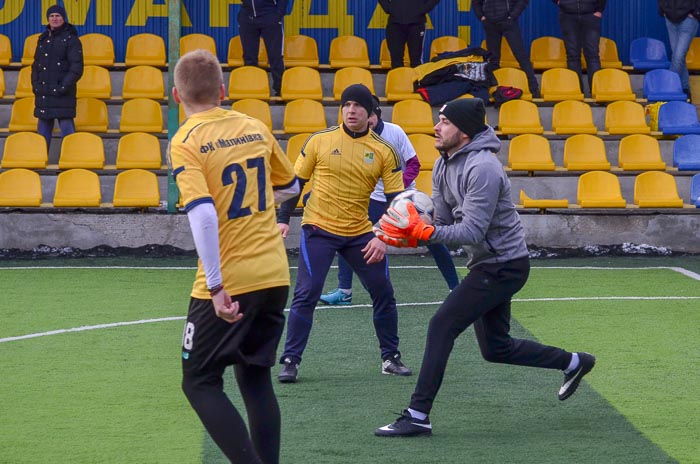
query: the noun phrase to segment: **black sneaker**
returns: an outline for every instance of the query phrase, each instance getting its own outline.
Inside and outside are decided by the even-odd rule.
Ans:
[[[412,370],[403,364],[398,353],[383,360],[382,365],[382,374],[394,375],[401,376],[408,376],[412,375]]]
[[[591,354],[583,352],[578,352],[579,361],[579,365],[575,370],[564,376],[564,382],[558,392],[558,397],[561,401],[565,400],[575,393],[583,377],[584,376],[591,371],[595,364],[596,358]]]
[[[278,378],[279,382],[284,383],[296,383],[297,379],[298,372],[298,368],[299,364],[294,362],[291,357],[287,357],[283,359],[283,367],[279,373]]]
[[[397,420],[395,422],[379,428],[375,430],[375,436],[392,437],[403,437],[425,435],[432,435],[432,426],[427,416],[424,420],[415,419],[411,416],[408,410],[404,410]]]

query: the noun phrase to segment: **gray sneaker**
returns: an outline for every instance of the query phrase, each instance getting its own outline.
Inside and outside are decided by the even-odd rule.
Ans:
[[[299,364],[294,362],[291,357],[286,357],[283,361],[283,367],[278,375],[278,379],[280,383],[294,383],[297,381],[298,369]]]
[[[400,354],[398,353],[394,355],[383,360],[382,365],[382,374],[394,375],[401,376],[408,376],[412,375],[412,370],[403,364],[400,358]]]

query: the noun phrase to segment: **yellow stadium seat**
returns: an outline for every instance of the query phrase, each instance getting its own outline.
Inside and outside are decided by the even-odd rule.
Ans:
[[[409,99],[422,100],[420,94],[414,92],[413,84],[417,77],[414,69],[409,67],[402,67],[389,70],[386,76],[385,87],[385,95],[388,102],[395,102]]]
[[[268,103],[261,100],[250,98],[246,98],[235,102],[232,104],[231,109],[257,119],[264,123],[269,129],[271,132],[273,129],[273,125],[270,107]]]
[[[287,68],[298,66],[304,66],[314,68],[319,68],[319,60],[318,47],[316,41],[311,36],[299,35],[284,36],[284,63]]]
[[[369,89],[372,94],[375,94],[372,73],[367,69],[356,67],[348,67],[339,69],[335,72],[333,88],[333,99],[340,102],[342,93],[347,87],[353,84],[364,84]]]
[[[604,141],[598,136],[587,134],[578,134],[566,139],[563,156],[563,166],[568,170],[580,170],[584,171],[595,170],[610,170],[610,164],[607,158]]]
[[[21,60],[21,65],[24,66],[30,65],[33,63],[35,51],[36,51],[38,40],[40,33],[36,33],[28,36],[25,39],[23,47],[23,54]]]
[[[382,39],[380,47],[380,69],[391,69],[391,58],[386,39]],[[404,48],[403,67],[410,67],[410,59],[408,53],[408,49],[407,44]]]
[[[609,68],[622,69],[622,63],[619,59],[617,46],[614,40],[605,37],[601,37],[599,43],[599,55],[601,64],[601,68]],[[582,69],[586,71],[587,67],[585,59],[582,53],[581,58]]]
[[[542,134],[544,130],[541,124],[537,107],[534,103],[522,100],[511,100],[502,104],[499,113],[499,122],[498,127],[503,134]]]
[[[520,191],[520,204],[525,208],[536,208],[540,209],[557,208],[568,208],[568,199],[534,199],[528,196],[522,188]]]
[[[178,117],[178,122],[180,125],[185,121],[186,117],[183,105],[178,105],[178,113],[179,119]]]
[[[83,132],[107,132],[108,128],[108,112],[106,102],[91,97],[77,98],[75,125],[76,131]]]
[[[642,208],[683,208],[683,202],[678,193],[678,188],[674,176],[665,172],[653,171],[649,171],[640,174],[636,176],[634,186],[634,204]]]
[[[430,49],[430,56],[429,54],[431,60],[436,56],[441,53],[451,51],[456,51],[468,48],[465,40],[461,38],[452,36],[442,36],[436,38],[431,42]]]
[[[165,98],[165,92],[163,75],[162,71],[157,68],[152,66],[142,65],[128,68],[124,74],[122,97],[125,99],[146,98],[160,100]]]
[[[4,97],[6,88],[4,73],[4,72],[1,68],[0,71],[0,98]]]
[[[361,37],[349,35],[335,37],[330,43],[329,58],[330,67],[335,69],[352,66],[364,68],[369,68],[370,64],[368,52],[367,43],[365,39]]]
[[[579,80],[577,73],[569,69],[561,68],[546,69],[542,74],[540,89],[542,97],[544,101],[584,100],[584,96],[581,90]]]
[[[25,66],[20,69],[17,78],[17,83],[15,91],[15,98],[19,98],[34,97],[31,79],[31,75],[32,71],[31,66]]]
[[[229,79],[228,94],[229,99],[236,100],[247,99],[251,98],[266,101],[270,99],[270,89],[268,75],[264,69],[252,66],[242,66],[231,70]]]
[[[600,70],[594,74],[592,82],[592,97],[598,102],[612,102],[626,100],[634,101],[636,97],[632,91],[630,77],[625,71],[618,69],[608,68]]]
[[[694,37],[687,52],[686,57],[686,65],[689,71],[696,71],[700,70],[700,37]]]
[[[508,158],[508,165],[512,170],[535,171],[551,171],[555,170],[555,164],[552,158],[549,142],[545,137],[534,134],[523,134],[517,136],[510,140]]]
[[[283,74],[281,85],[281,98],[285,101],[289,101],[299,99],[307,99],[321,101],[323,97],[322,87],[320,74],[318,70],[311,68],[303,66],[286,69]]]
[[[113,203],[114,207],[158,207],[160,204],[160,195],[157,177],[155,173],[141,169],[131,169],[118,174],[115,181]]]
[[[559,38],[548,36],[543,36],[532,41],[530,49],[530,59],[535,70],[542,70],[554,68],[567,68],[566,53],[563,40]]]
[[[106,35],[98,33],[89,33],[79,37],[83,47],[83,53],[84,65],[113,66],[115,57],[113,39]]]
[[[520,69],[507,67],[502,67],[494,70],[493,74],[497,81],[499,86],[515,87],[520,89],[524,92],[519,99],[523,100],[531,101],[533,97],[529,89],[529,86],[525,72]]]
[[[136,98],[125,102],[122,107],[121,113],[120,126],[119,130],[124,133],[129,132],[141,132],[158,133],[163,130],[163,118],[160,104],[154,100],[142,98]]]
[[[77,132],[63,137],[58,165],[59,169],[72,169],[76,168],[91,169],[102,169],[104,166],[104,147],[102,138],[94,134],[86,132]]]
[[[180,56],[197,49],[203,49],[209,51],[215,56],[217,56],[216,44],[213,38],[205,34],[195,33],[181,36],[180,41]]]
[[[327,128],[325,113],[323,106],[320,102],[308,99],[299,99],[287,103],[285,107],[283,121],[284,132],[289,133],[315,132]]]
[[[402,127],[407,134],[420,133],[432,135],[435,133],[434,128],[435,123],[433,119],[432,110],[431,106],[427,102],[416,100],[405,100],[394,103],[392,113],[392,118],[391,122]]]
[[[42,199],[42,188],[39,174],[33,171],[21,169],[11,169],[0,173],[0,206],[5,207],[40,207]]]
[[[609,104],[606,108],[605,119],[605,130],[611,134],[649,134],[651,130],[647,123],[642,105],[638,103],[629,101],[617,101]],[[601,69],[596,75],[603,71]]]
[[[10,64],[12,55],[11,42],[9,37],[3,34],[0,34],[0,66],[6,66]]]
[[[300,133],[294,135],[288,139],[286,149],[286,153],[288,158],[290,162],[294,165],[300,153],[303,146],[311,133]]]
[[[237,67],[244,66],[243,53],[240,36],[235,36],[230,39],[228,48],[227,63],[229,67]],[[258,66],[263,67],[268,67],[268,59],[266,49],[262,38],[260,41],[258,57]]]
[[[112,96],[111,81],[109,71],[104,67],[93,65],[84,66],[83,74],[77,83],[77,98],[90,97],[101,99],[108,99]]]
[[[415,184],[416,189],[425,193],[430,196],[432,196],[432,171],[420,171],[418,175],[415,179],[416,185]]]
[[[666,164],[662,159],[658,140],[648,135],[640,134],[634,134],[623,137],[620,141],[618,152],[618,164],[621,169],[626,170],[666,170]]]
[[[44,137],[35,132],[18,132],[10,135],[6,138],[5,143],[3,156],[0,165],[4,169],[14,168],[45,169],[48,161],[46,142]]]
[[[162,166],[162,159],[160,143],[157,137],[151,134],[140,132],[134,132],[122,136],[119,140],[116,157],[116,169],[160,169]]]
[[[435,162],[440,155],[439,152],[435,147],[435,137],[425,134],[410,134],[408,137],[415,151],[420,163],[420,171],[432,171]]]
[[[34,115],[34,110],[35,104],[34,97],[26,97],[14,101],[11,112],[9,124],[9,132],[36,131],[38,126],[38,119]]]
[[[519,69],[521,68],[519,63],[514,56],[512,51],[506,39],[502,37],[501,44],[501,48],[500,55],[499,66],[505,68],[505,67]],[[487,49],[485,40],[483,40],[481,44],[481,48]]]
[[[125,59],[125,65],[129,67],[143,65],[161,67],[166,65],[166,55],[165,44],[163,38],[157,35],[148,33],[140,33],[132,36],[127,40]]]
[[[84,169],[70,169],[70,170],[62,172],[57,176],[55,193],[53,200],[53,206],[58,207],[99,207],[101,202],[101,191],[99,177],[95,172]]]
[[[613,174],[601,171],[590,171],[579,176],[577,192],[577,203],[583,208],[626,208],[626,200],[622,197],[619,179]]]
[[[590,106],[584,102],[571,100],[557,102],[554,106],[552,116],[552,130],[557,134],[597,134],[597,129],[593,122],[592,110]]]

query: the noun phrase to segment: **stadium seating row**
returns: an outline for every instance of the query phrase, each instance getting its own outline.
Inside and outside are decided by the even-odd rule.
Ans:
[[[121,172],[116,177],[114,188],[114,196],[112,204],[101,203],[102,197],[99,177],[95,172],[83,169],[72,169],[62,172],[57,176],[54,196],[52,204],[42,203],[43,199],[41,180],[39,174],[30,170],[18,168],[8,170],[0,173],[0,206],[7,207],[38,207],[43,206],[66,207],[137,207],[142,208],[160,206],[160,193],[156,173],[140,169],[132,169]]]

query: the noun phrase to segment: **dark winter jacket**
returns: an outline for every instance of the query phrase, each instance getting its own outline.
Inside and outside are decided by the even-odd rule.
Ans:
[[[597,12],[603,12],[606,5],[606,0],[552,0],[554,4],[558,4],[559,8],[562,13],[579,15],[590,14]]]
[[[674,23],[679,23],[685,19],[691,13],[696,19],[700,19],[700,0],[658,0],[658,6],[659,14]]]
[[[47,30],[41,34],[38,40],[32,67],[32,86],[35,97],[35,107],[34,116],[40,119],[67,118],[74,118],[76,113],[76,104],[77,82],[83,74],[83,49],[76,30],[70,23],[66,23],[59,29],[52,32],[47,25]]]
[[[288,0],[242,0],[241,14],[251,18],[269,15],[276,15],[282,18],[286,13]]]
[[[517,20],[528,4],[529,0],[473,0],[472,7],[476,16],[479,20],[483,17],[490,21],[499,21],[507,19]]]
[[[389,16],[389,23],[408,24],[424,24],[426,21],[426,14],[430,12],[439,2],[439,0],[379,0],[379,3],[382,8]]]

